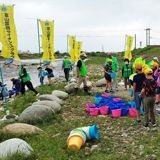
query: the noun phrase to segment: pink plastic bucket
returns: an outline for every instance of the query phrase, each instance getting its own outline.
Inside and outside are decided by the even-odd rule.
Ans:
[[[108,114],[108,106],[102,106],[104,107],[100,107],[100,111],[101,115],[105,115]]]
[[[112,113],[113,117],[120,117],[121,115],[121,109],[116,109],[111,111],[113,112]]]
[[[99,109],[97,108],[90,108],[89,111],[91,116],[95,116],[98,115]]]
[[[107,97],[109,97],[109,94],[102,94],[102,96]]]
[[[123,99],[117,98],[113,98],[113,101],[118,101]]]
[[[134,108],[129,108],[129,115],[133,117],[136,117],[138,115],[136,113],[136,109]]]
[[[89,112],[89,107],[93,107],[94,109],[95,105],[96,104],[86,104],[86,111]]]

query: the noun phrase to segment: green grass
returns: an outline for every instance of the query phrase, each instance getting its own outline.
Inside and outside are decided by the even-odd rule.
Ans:
[[[26,158],[22,155],[16,155],[11,158],[6,158],[9,160],[37,160],[68,160],[66,159],[75,160],[115,160],[134,159],[131,157],[135,157],[135,159],[146,159],[147,154],[149,157],[153,154],[159,157],[160,155],[160,144],[156,142],[160,141],[159,128],[158,126],[158,132],[149,131],[149,132],[141,130],[143,128],[139,125],[134,124],[135,117],[128,116],[117,118],[113,118],[111,114],[103,117],[96,116],[94,117],[90,116],[86,111],[86,103],[94,103],[94,96],[97,94],[103,94],[100,92],[91,90],[93,96],[87,96],[82,89],[78,91],[78,96],[72,96],[70,95],[68,99],[64,101],[61,112],[55,115],[51,121],[44,120],[43,123],[34,125],[45,131],[43,135],[4,135],[0,129],[0,142],[4,141],[11,138],[20,138],[26,141],[34,150],[31,157]],[[70,131],[78,127],[87,126],[93,125],[94,124],[98,125],[99,134],[99,138],[96,140],[91,140],[87,141],[87,147],[91,148],[91,146],[99,144],[98,150],[87,156],[85,154],[86,150],[85,149],[86,145],[79,150],[78,152],[74,153],[67,150],[67,139],[69,135]],[[34,93],[28,91],[23,98],[17,97],[9,106],[10,113],[14,113],[19,115],[24,109],[30,106],[33,102],[37,101],[37,97],[33,97]],[[105,61],[105,57],[97,57],[91,59],[86,62],[88,68],[94,72],[97,67],[102,67],[102,71]],[[57,89],[65,91],[64,86],[67,84],[62,82],[53,83],[51,86],[44,86],[44,94],[51,94],[53,90]],[[96,76],[96,74],[91,76],[91,80],[95,82],[98,79],[104,76]],[[143,153],[144,154],[140,155],[140,145],[144,145]],[[121,69],[123,63],[122,59],[118,58],[119,65]],[[159,125],[160,122],[159,117],[156,116],[156,121]],[[37,87],[36,90],[41,93],[41,87]],[[125,97],[120,97],[126,102],[129,100]],[[127,133],[127,137],[120,136],[124,133]],[[1,129],[7,125],[7,124],[0,125]],[[1,119],[5,114],[5,111],[0,116]],[[109,126],[114,128],[111,130],[107,129]],[[121,77],[121,73],[119,71],[119,78]],[[130,127],[132,131],[127,131]],[[134,145],[131,144],[134,142]]]

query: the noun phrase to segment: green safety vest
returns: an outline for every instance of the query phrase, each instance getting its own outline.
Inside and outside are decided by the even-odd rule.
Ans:
[[[131,72],[132,67],[130,63],[128,66],[128,69],[126,64],[123,64],[124,72],[123,73],[123,77],[130,77],[131,73]]]
[[[151,66],[151,63],[155,62],[153,60],[148,63],[149,68],[153,68]]]
[[[31,80],[31,78],[29,74],[27,72],[27,76],[23,77],[22,78],[22,80],[24,83]],[[20,70],[19,69],[19,74],[21,77],[23,75],[23,71],[24,67]],[[26,69],[25,67],[26,71],[28,70]]]
[[[116,72],[117,69],[116,64],[116,58],[114,57],[112,57],[112,62],[113,60],[111,67],[112,65],[112,71],[115,72]],[[109,61],[107,60],[111,58],[107,58],[106,60],[106,64],[107,62]]]
[[[143,65],[144,67],[145,63],[145,60],[141,60],[143,59],[140,57],[138,58],[134,61],[133,66],[135,69],[135,65],[137,62],[141,62]]]
[[[64,59],[64,70],[66,68],[70,68],[70,66],[71,62],[67,59]]]
[[[79,69],[79,75],[86,76],[87,74],[87,73],[84,61],[80,58],[79,59],[82,63],[82,65]]]

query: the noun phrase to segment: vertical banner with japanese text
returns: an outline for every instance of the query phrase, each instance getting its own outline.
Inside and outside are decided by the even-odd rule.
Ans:
[[[76,41],[76,37],[74,36],[69,36],[69,43],[70,49],[69,54],[71,57],[70,61],[71,61],[75,62],[76,58],[75,49]]]
[[[76,52],[75,50],[76,55],[76,59],[75,62],[77,62],[79,57],[80,57],[82,45],[82,42],[78,41],[77,40],[75,46],[76,50],[75,48]]]
[[[2,44],[2,49],[1,56],[2,56],[7,59],[10,58],[19,59],[18,54],[18,49],[17,34],[14,20],[13,13],[14,6],[12,6],[0,5],[0,41]]]
[[[43,50],[43,55],[42,60],[46,61],[50,61],[55,62],[54,51],[54,22],[52,21],[40,21],[41,26],[42,30],[42,36],[41,34],[42,42],[42,47],[41,47]]]
[[[128,36],[127,37],[127,41],[126,46],[127,44],[127,51],[126,49],[124,57],[130,60],[132,59],[132,56],[131,51],[134,37]]]

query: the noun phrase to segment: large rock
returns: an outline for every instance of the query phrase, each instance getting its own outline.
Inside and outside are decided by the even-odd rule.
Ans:
[[[47,106],[53,109],[55,113],[58,113],[61,109],[60,103],[59,105],[57,102],[51,101],[37,101],[39,102],[35,102],[31,105],[42,105]]]
[[[40,101],[45,101],[45,100],[49,101],[53,101],[58,103],[61,104],[62,104],[62,100],[55,96],[56,95],[51,95],[47,94],[45,95],[43,95],[39,96]]]
[[[5,134],[9,133],[10,134],[15,134],[13,135],[18,134],[40,134],[44,133],[44,131],[40,129],[39,128],[32,125],[27,124],[23,123],[12,123],[14,124],[10,124],[3,128],[2,132]]]
[[[27,108],[23,111],[19,117],[19,121],[22,122],[27,122],[31,124],[33,124],[41,122],[45,119],[52,118],[53,118],[53,116],[55,113],[51,108],[46,106],[40,105],[33,105],[35,106],[31,106]]]
[[[24,140],[17,138],[13,138],[8,140],[7,140],[1,143],[0,144],[0,160],[1,158],[3,159],[8,157],[9,156],[14,156],[12,155],[19,153],[17,154],[22,154],[26,156],[27,157],[31,155],[31,151],[33,151],[32,147],[26,142]]]
[[[88,89],[91,89],[92,87],[92,83],[89,81],[87,81],[87,85]],[[84,88],[84,84],[82,83],[80,86],[81,90],[82,89]]]
[[[68,94],[69,93],[73,93],[73,90],[76,84],[77,83],[72,83],[67,85],[66,84],[65,88]]]
[[[104,78],[102,79],[101,79],[96,82],[96,86],[99,87],[106,85],[106,79]]]
[[[67,99],[68,97],[68,93],[62,91],[56,90],[55,89],[52,93],[52,95],[54,95],[59,98],[62,99]]]

